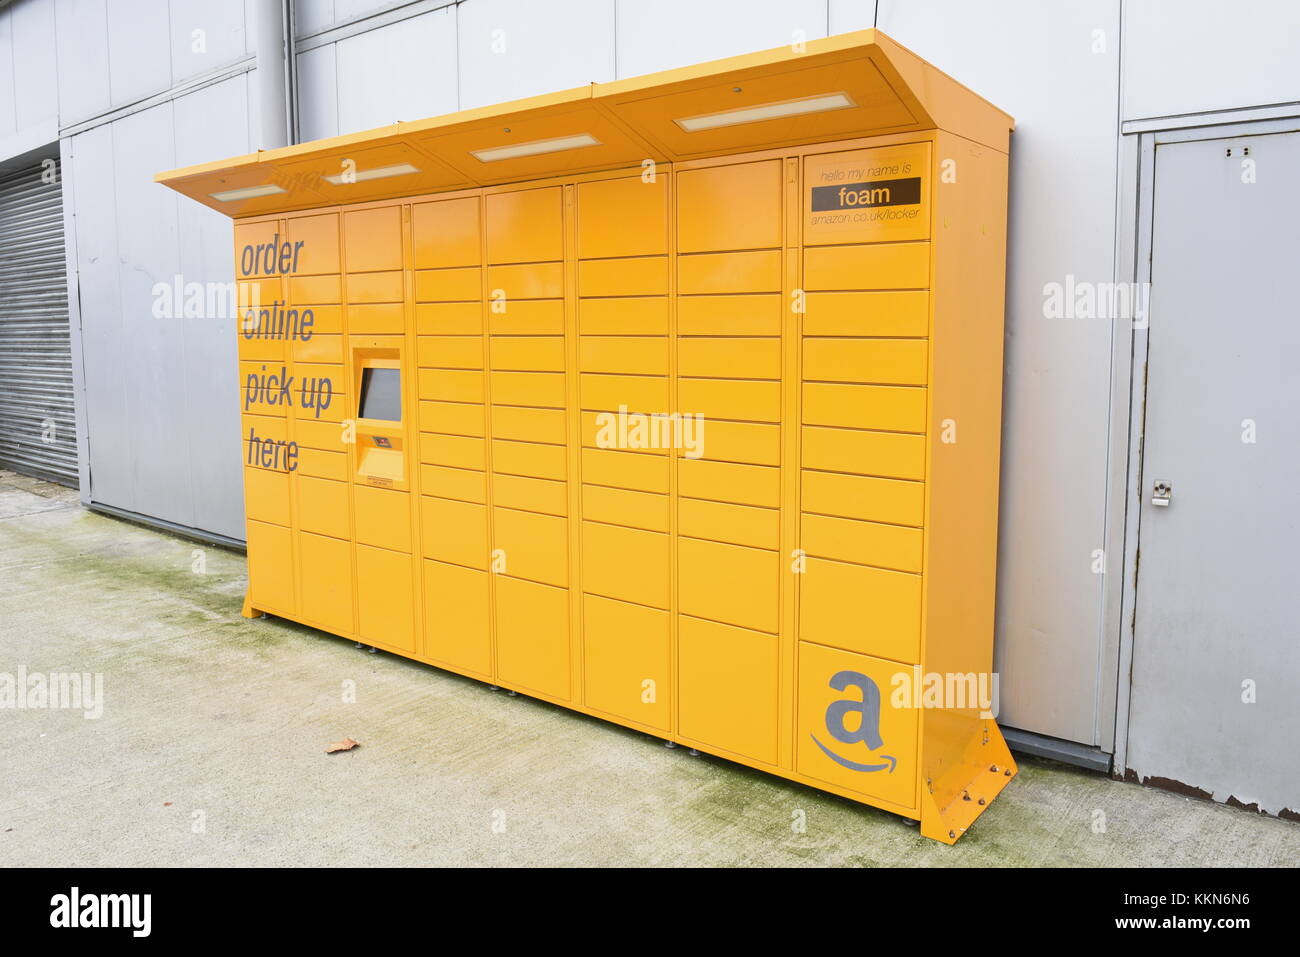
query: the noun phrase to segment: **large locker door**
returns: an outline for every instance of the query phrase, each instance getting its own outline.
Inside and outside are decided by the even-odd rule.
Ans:
[[[78,483],[78,461],[75,425],[61,186],[57,160],[48,171],[39,164],[0,174],[0,466],[75,487]]]

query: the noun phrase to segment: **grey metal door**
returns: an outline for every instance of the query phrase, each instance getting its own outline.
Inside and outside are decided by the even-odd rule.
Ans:
[[[1155,152],[1146,402],[1140,478],[1141,495],[1127,766],[1143,778],[1257,806],[1270,813],[1300,808],[1300,420],[1300,132],[1160,144]]]
[[[79,485],[61,185],[57,160],[48,166],[37,164],[0,172],[0,466],[74,486]]]

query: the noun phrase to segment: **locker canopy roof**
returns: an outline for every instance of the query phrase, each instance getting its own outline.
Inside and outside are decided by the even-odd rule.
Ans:
[[[869,30],[806,42],[800,51],[790,46],[668,71],[529,98],[159,173],[155,180],[234,218],[416,195],[641,165],[643,161],[674,162],[748,151],[939,128],[1005,153],[1013,123],[1009,116],[878,31]]]

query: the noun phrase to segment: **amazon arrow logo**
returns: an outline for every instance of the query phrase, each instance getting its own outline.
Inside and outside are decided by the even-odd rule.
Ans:
[[[864,744],[874,752],[885,745],[879,733],[879,718],[881,699],[879,688],[873,680],[862,673],[845,670],[832,675],[829,685],[833,690],[844,691],[851,687],[859,688],[860,700],[843,699],[832,702],[827,708],[825,723],[831,737],[844,744]],[[853,761],[838,754],[811,734],[812,741],[832,760],[848,769],[863,772],[894,771],[897,762],[895,756],[884,754],[878,756],[881,763],[870,764]],[[860,715],[857,730],[847,729],[845,718],[853,713]]]

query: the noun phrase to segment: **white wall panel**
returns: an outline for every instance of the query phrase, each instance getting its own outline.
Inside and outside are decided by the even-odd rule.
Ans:
[[[113,124],[114,193],[118,212],[118,247],[123,336],[126,347],[121,373],[130,421],[132,478],[137,502],[147,503],[148,514],[185,525],[193,525],[194,505],[188,477],[189,444],[196,438],[188,428],[185,411],[189,401],[189,386],[185,378],[183,329],[178,322],[152,316],[153,286],[160,281],[170,283],[179,271],[177,195],[151,181],[154,171],[174,167],[172,108],[170,103],[126,117]],[[94,486],[94,465],[92,461],[92,493],[100,500]]]
[[[123,333],[118,250],[112,127],[106,124],[72,138],[73,172],[73,201],[76,229],[77,275],[81,319],[80,332],[86,400],[84,408],[95,495],[104,501],[129,510],[148,511],[141,507],[131,465],[131,438],[134,426],[129,415],[125,385],[128,344]],[[91,491],[83,485],[83,497]]]
[[[237,365],[236,320],[227,316],[179,319],[184,339],[182,375],[186,384],[185,404],[176,408],[192,438],[188,446],[188,480],[193,496],[193,526],[242,539],[244,526],[239,432],[240,428]],[[249,77],[245,74],[185,96],[174,102],[176,163],[182,166],[250,151],[242,120],[250,102]],[[233,237],[229,218],[197,203],[181,201],[177,204],[180,272],[188,282],[225,283],[232,281]]]
[[[474,0],[459,7],[460,109],[467,109],[614,79],[615,9],[611,0],[569,0],[562,4],[529,0]]]
[[[16,133],[16,100],[14,62],[12,54],[12,9],[0,10],[0,138]]]
[[[378,11],[384,8],[394,6],[394,0],[334,0],[333,4],[334,12],[333,22],[343,22]]]
[[[58,77],[56,67],[56,37],[54,0],[29,0],[13,5],[9,10],[12,34],[13,76],[15,91],[15,125],[19,131],[58,118]]]
[[[1132,119],[1300,101],[1300,5],[1291,0],[1246,0],[1229,5],[1209,0],[1126,0],[1124,7],[1124,119]]]
[[[112,0],[107,6],[107,31],[110,53],[109,59],[111,104],[116,107],[167,89],[171,84],[169,13],[167,0]]]
[[[308,141],[335,136],[339,133],[337,87],[337,61],[335,44],[328,44],[311,50],[299,55],[297,61],[299,92],[299,130],[301,140]]]
[[[110,103],[106,0],[55,0],[58,86],[60,123],[67,126],[106,111]]]
[[[410,121],[456,110],[456,23],[454,9],[449,7],[342,40],[336,43],[339,134],[344,134],[386,125],[401,120]]]
[[[335,22],[334,5],[333,0],[296,0],[295,12],[297,35],[301,37],[316,33],[330,26]]]
[[[172,83],[178,83],[186,78],[210,72],[240,59],[251,49],[246,33],[244,5],[237,3],[213,3],[209,0],[169,0],[169,18],[171,37]],[[202,31],[201,36],[195,37],[195,31]]]
[[[184,282],[225,283],[231,281],[232,239],[229,219],[195,203],[181,203],[175,194],[151,180],[157,170],[248,152],[248,77],[247,73],[81,134],[72,140],[77,263],[92,501],[241,539],[243,535],[235,320],[228,316],[158,318],[153,315],[154,283],[171,283],[178,274]]]
[[[809,40],[827,36],[828,8],[826,0],[780,0],[776,2],[755,2],[751,0],[665,0],[649,3],[638,0],[617,0],[617,69],[620,79],[790,44],[801,38]],[[872,4],[854,3],[869,8]]]

